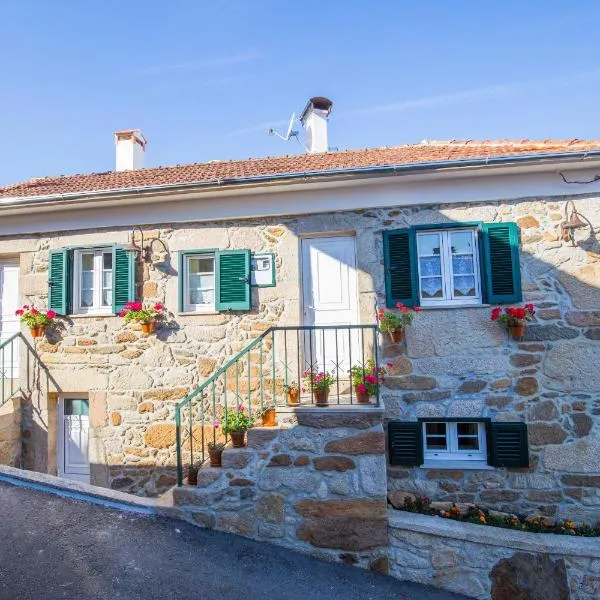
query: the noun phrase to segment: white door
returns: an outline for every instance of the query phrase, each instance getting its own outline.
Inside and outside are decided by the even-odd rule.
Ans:
[[[0,259],[0,344],[20,331],[20,320],[14,313],[19,307],[18,303],[19,299],[18,285],[19,281],[19,267],[17,261]],[[0,380],[13,379],[18,379],[19,344],[14,343],[9,345],[0,351]]]
[[[62,398],[59,401],[59,425],[60,429],[59,442],[59,476],[66,478],[89,483],[90,477],[90,470],[88,454],[89,420],[89,404],[88,399]]]
[[[309,238],[302,240],[303,292],[303,307],[304,325],[317,326],[312,335],[306,333],[304,341],[304,364],[307,369],[311,363],[314,370],[327,371],[345,378],[352,363],[359,362],[361,353],[360,336],[358,331],[344,328],[344,326],[358,324],[358,299],[356,271],[355,238],[348,236]],[[319,329],[319,326],[337,326],[337,329]]]

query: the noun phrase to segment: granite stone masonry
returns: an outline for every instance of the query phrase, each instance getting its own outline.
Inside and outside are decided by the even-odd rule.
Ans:
[[[385,305],[382,232],[409,226],[473,222],[515,222],[521,225],[520,252],[524,299],[535,304],[539,314],[520,343],[509,339],[505,331],[489,320],[489,307],[423,310],[408,329],[405,344],[391,345],[381,336],[381,355],[391,366],[382,398],[386,419],[414,420],[424,417],[489,418],[494,421],[524,421],[528,423],[531,464],[527,470],[456,470],[456,477],[425,469],[389,469],[388,489],[426,494],[436,500],[478,501],[494,508],[595,520],[600,499],[594,477],[600,477],[596,448],[600,442],[600,371],[597,367],[600,350],[600,247],[594,236],[580,236],[576,247],[559,239],[559,226],[567,198],[522,198],[490,203],[462,203],[384,208],[309,215],[229,221],[155,224],[145,230],[146,243],[157,238],[169,248],[170,262],[161,266],[138,266],[138,294],[147,302],[163,302],[170,312],[168,322],[150,337],[116,317],[73,316],[60,320],[60,329],[34,342],[38,357],[52,380],[25,399],[22,414],[23,462],[28,469],[57,473],[57,393],[86,395],[90,400],[91,483],[152,496],[167,490],[175,481],[174,404],[271,326],[298,325],[301,319],[300,238],[307,236],[356,233],[359,322],[374,323],[374,307]],[[245,312],[193,314],[178,312],[178,252],[197,248],[244,249],[275,254],[276,286],[252,289],[252,310]],[[127,242],[129,229],[121,228],[16,236],[0,240],[0,253],[19,256],[21,300],[42,307],[46,305],[49,251],[58,248]],[[577,207],[597,229],[600,225],[600,203],[597,196],[576,196]],[[349,462],[335,460],[340,490],[352,469],[342,470]],[[334,442],[327,453],[355,460],[348,449],[337,450]],[[320,433],[318,425],[310,427],[310,446]],[[575,483],[568,477],[586,475]]]
[[[585,538],[560,535],[523,532],[458,522],[406,512],[391,510],[389,533],[389,566],[391,575],[400,579],[431,585],[480,600],[516,600],[520,599],[567,600],[591,600],[600,597],[600,541],[596,538]]]
[[[197,486],[186,486],[174,489],[174,502],[192,523],[281,545],[328,560],[343,562],[385,571],[388,544],[384,441],[381,411],[374,408],[327,410],[317,408],[296,410],[297,419],[278,429],[253,429],[248,432],[248,447],[241,449],[227,448],[223,454],[223,468],[202,467],[199,472]],[[310,450],[302,440],[311,440]],[[335,424],[331,425],[330,414],[335,417]]]

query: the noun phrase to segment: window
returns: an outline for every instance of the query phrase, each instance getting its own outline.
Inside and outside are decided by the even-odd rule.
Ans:
[[[206,312],[215,310],[215,258],[214,254],[187,254],[185,257],[183,273],[184,283],[184,304],[183,308],[185,312]]]
[[[417,244],[420,306],[481,303],[479,262],[478,257],[477,235],[475,229],[453,229],[445,231],[427,231],[417,233]]]
[[[516,223],[457,223],[452,225],[422,226],[383,232],[386,304],[390,308],[394,308],[398,302],[411,306],[433,307],[440,306],[446,307],[486,303],[514,303],[522,301],[518,230]]]
[[[485,424],[481,422],[426,422],[422,423],[423,431],[424,463],[433,460],[473,460],[486,461],[487,455],[485,433]]]
[[[78,250],[74,251],[73,285],[73,313],[107,313],[112,312],[113,296],[113,253],[112,249],[92,249]]]

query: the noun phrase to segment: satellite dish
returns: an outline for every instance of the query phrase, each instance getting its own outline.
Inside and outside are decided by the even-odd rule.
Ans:
[[[291,137],[297,137],[298,132],[293,129],[293,126],[296,119],[295,113],[293,113],[290,119],[289,125],[285,135],[283,135],[273,128],[269,128],[268,131],[269,135],[274,135],[287,142]]]
[[[293,126],[295,119],[295,113],[293,113],[290,120],[287,132],[286,133],[285,139],[288,141],[293,132]]]

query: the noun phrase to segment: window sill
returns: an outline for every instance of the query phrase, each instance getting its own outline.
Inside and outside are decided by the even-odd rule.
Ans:
[[[114,313],[108,312],[106,313],[85,313],[71,314],[67,316],[67,318],[74,319],[96,318],[119,317]]]
[[[180,316],[203,316],[218,315],[222,314],[221,312],[217,311],[185,311],[183,312],[178,312],[177,315]]]
[[[428,460],[421,465],[420,469],[431,469],[466,470],[494,470],[494,467],[490,466],[486,461],[480,460]]]
[[[489,308],[493,305],[487,304],[480,304],[474,303],[472,304],[442,304],[434,306],[428,305],[422,306],[421,304],[420,308],[422,311],[431,310],[449,309],[472,308]]]

